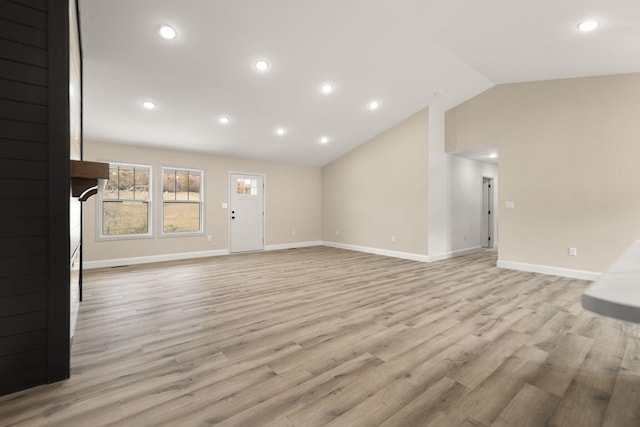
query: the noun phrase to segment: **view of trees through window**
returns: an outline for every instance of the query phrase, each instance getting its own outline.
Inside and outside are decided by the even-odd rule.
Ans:
[[[150,199],[149,195],[150,167],[141,166],[110,164],[109,179],[105,188],[102,192],[101,202],[102,206],[102,236],[108,236],[149,234]]]
[[[201,206],[202,198],[201,189],[202,171],[196,170],[162,169],[162,198],[163,202],[162,211],[162,223],[163,233],[173,233],[198,232],[202,230]]]
[[[110,164],[109,180],[100,195],[101,237],[130,236],[149,236],[153,234],[151,228],[151,194],[153,190],[151,186],[151,166],[119,164]],[[203,232],[202,212],[202,188],[203,170],[163,168],[161,176],[162,203],[161,208],[162,234]]]

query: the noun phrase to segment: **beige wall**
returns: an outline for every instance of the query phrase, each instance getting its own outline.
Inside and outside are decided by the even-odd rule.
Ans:
[[[158,182],[160,167],[166,166],[203,169],[205,177],[205,232],[203,236],[180,237],[158,237],[158,203],[154,207],[154,237],[147,239],[134,239],[107,241],[96,241],[95,206],[98,197],[91,198],[85,205],[84,252],[86,262],[205,251],[228,250],[228,210],[221,207],[223,202],[228,202],[229,192],[229,172],[249,172],[265,175],[265,246],[321,241],[322,177],[321,168],[298,166],[209,155],[85,141],[84,152],[86,160],[152,165],[154,183]],[[158,201],[157,186],[154,191],[155,201]],[[212,235],[212,242],[207,242],[207,235]],[[292,230],[296,230],[296,235],[292,236]]]
[[[342,244],[422,255],[427,255],[428,237],[427,233],[428,159],[428,110],[425,109],[339,159],[323,168],[323,240]],[[395,242],[390,241],[393,234]]]
[[[547,81],[497,86],[446,113],[446,150],[450,152],[498,144],[500,156],[500,237],[499,260],[598,272],[605,271],[613,261],[634,240],[640,237],[640,74],[623,75]],[[578,257],[568,256],[568,247],[577,247]],[[515,201],[515,209],[505,209],[506,200]]]

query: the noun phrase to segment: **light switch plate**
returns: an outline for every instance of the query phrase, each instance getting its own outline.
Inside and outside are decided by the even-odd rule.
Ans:
[[[508,209],[513,209],[515,206],[514,201],[506,201],[505,207]]]

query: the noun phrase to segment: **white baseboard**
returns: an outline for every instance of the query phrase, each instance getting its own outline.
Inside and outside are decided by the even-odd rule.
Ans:
[[[479,247],[469,248],[432,256],[360,246],[339,243],[335,242],[317,241],[312,241],[308,242],[304,242],[270,245],[266,245],[264,251],[270,251],[319,246],[325,246],[367,253],[423,262],[430,262],[452,258],[477,252],[482,248]],[[84,269],[90,269],[114,267],[161,262],[228,255],[231,252],[227,249],[222,250],[218,250],[191,252],[135,257],[90,261],[86,261],[82,264]]]
[[[267,251],[282,250],[300,248],[318,246],[322,246],[324,242],[320,241],[313,241],[309,242],[302,242],[282,244],[266,245],[264,250]]]
[[[392,257],[422,262],[428,262],[429,260],[427,255],[423,255],[419,254],[402,252],[361,246],[344,244],[343,243],[331,242],[324,241],[323,244],[325,246],[342,249],[350,250],[367,253]]]
[[[428,262],[433,262],[452,258],[466,255],[478,252],[483,248],[479,246],[478,247],[474,247],[457,250],[440,254],[432,255],[428,256]]]
[[[552,275],[583,280],[594,281],[598,279],[603,273],[589,271],[579,270],[548,266],[522,263],[510,261],[498,260],[496,267],[514,270],[538,273]]]
[[[84,269],[89,269],[124,266],[129,265],[142,264],[180,260],[228,255],[230,250],[225,249],[223,250],[216,250],[178,253],[136,257],[111,259],[92,261],[86,261],[82,264]]]
[[[285,244],[267,245],[265,251],[279,250],[317,246],[325,246],[410,260],[422,262],[432,262],[470,254],[479,251],[480,247],[468,248],[431,256],[404,252],[324,241],[314,241]],[[229,249],[217,250],[190,252],[114,259],[91,261],[86,261],[82,264],[84,269],[92,269],[161,262],[228,255]],[[514,270],[538,273],[592,281],[597,280],[603,273],[580,270],[499,260],[496,267]]]
[[[137,257],[110,259],[106,260],[86,261],[82,264],[84,269],[90,269],[112,267],[160,262],[201,258],[228,255],[231,253],[227,248],[222,250],[200,251],[158,255]],[[265,246],[265,251],[279,250],[297,248],[317,246],[321,246],[324,242],[318,241],[313,242],[303,242],[286,244],[272,245]]]

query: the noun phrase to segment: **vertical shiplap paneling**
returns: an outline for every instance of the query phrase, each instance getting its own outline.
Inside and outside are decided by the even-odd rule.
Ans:
[[[47,381],[52,383],[69,377],[69,355],[70,347],[69,332],[70,304],[69,285],[70,281],[69,260],[70,235],[69,218],[70,182],[70,158],[69,85],[69,8],[67,0],[48,0],[48,21],[49,25],[48,38],[48,96],[49,102],[48,117],[49,121],[48,134],[48,164],[49,168],[48,183],[48,245],[47,356]]]
[[[48,106],[48,14],[46,0],[0,0],[0,107],[0,395],[47,381],[47,314],[48,262]]]

